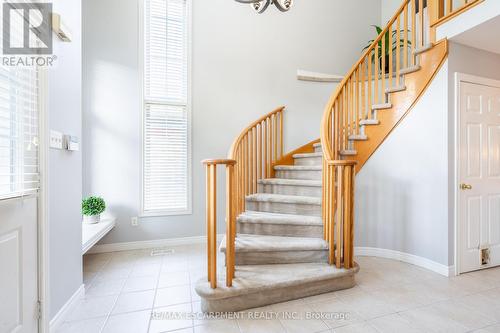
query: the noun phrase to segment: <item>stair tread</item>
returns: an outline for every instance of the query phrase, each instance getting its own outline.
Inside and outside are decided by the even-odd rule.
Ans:
[[[414,50],[414,55],[417,55],[425,52],[433,48],[434,45],[432,43],[428,43],[430,44],[427,44]]]
[[[323,156],[321,152],[317,152],[313,153],[304,153],[294,154],[293,157],[294,158],[296,159],[301,158],[321,157]]]
[[[235,240],[235,250],[238,252],[277,252],[300,251],[319,251],[328,249],[328,244],[323,238],[301,237],[273,236],[264,235],[238,234]],[[225,252],[226,245],[225,236],[221,242],[220,251]]]
[[[357,155],[357,151],[355,150],[344,150],[340,151],[340,154],[344,156],[353,156]]]
[[[358,134],[354,135],[351,135],[347,138],[350,140],[356,140],[363,141],[368,139],[366,135]]]
[[[284,170],[311,171],[320,171],[322,170],[322,166],[310,165],[278,165],[273,168],[276,170]]]
[[[419,65],[415,65],[413,66],[409,66],[411,67],[404,68],[400,70],[400,74],[403,75],[409,74],[420,70],[421,68],[421,66]]]
[[[383,103],[379,104],[376,104],[372,105],[372,110],[375,110],[388,109],[392,108],[392,103]]]
[[[246,211],[238,216],[237,221],[241,223],[249,223],[272,224],[298,225],[311,226],[322,226],[323,224],[321,217],[302,215],[290,214],[274,213],[264,212]]]
[[[301,186],[315,186],[321,187],[322,185],[322,181],[315,180],[299,179],[295,179],[273,178],[267,178],[269,179],[264,179],[258,180],[258,184],[269,185],[280,185]]]
[[[380,123],[380,121],[376,119],[364,119],[359,122],[360,126],[373,125],[379,125]]]
[[[386,88],[385,92],[387,93],[391,93],[398,92],[406,90],[406,86],[403,84],[402,84],[398,86],[394,86]]]
[[[198,294],[205,299],[210,300],[224,299],[232,297],[281,288],[301,289],[301,287],[315,282],[341,278],[351,276],[359,271],[358,265],[351,269],[337,268],[333,265],[326,263],[296,263],[292,264],[277,264],[236,266],[237,273],[230,288],[225,285],[225,270],[222,270],[218,276],[217,289],[212,289],[207,281],[206,277],[197,281],[195,289]]]
[[[322,201],[320,197],[307,196],[287,195],[267,193],[255,193],[257,194],[248,195],[246,198],[247,201],[258,202],[271,202],[278,203],[299,204],[321,205]]]

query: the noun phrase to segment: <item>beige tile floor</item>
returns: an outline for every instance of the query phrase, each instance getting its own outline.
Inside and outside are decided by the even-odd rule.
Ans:
[[[175,246],[173,255],[151,256],[151,250],[131,251],[89,255],[84,256],[84,278],[86,297],[80,301],[58,332],[114,332],[118,333],[165,332],[185,333],[189,332],[252,333],[295,332],[299,333],[330,332],[344,333],[353,332],[500,332],[500,268],[472,273],[453,278],[446,278],[421,268],[396,261],[370,257],[356,258],[362,269],[357,276],[357,286],[353,289],[311,297],[252,310],[242,313],[240,318],[214,319],[194,318],[187,316],[176,318],[152,318],[151,314],[200,313],[200,300],[194,290],[194,283],[205,274],[206,268],[204,246]],[[266,311],[276,317],[269,319],[248,319],[252,312],[254,316]],[[219,256],[219,265],[224,261]]]

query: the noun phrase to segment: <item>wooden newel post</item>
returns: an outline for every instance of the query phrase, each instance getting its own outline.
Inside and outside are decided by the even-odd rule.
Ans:
[[[227,225],[226,248],[226,258],[229,258],[226,262],[227,271],[226,276],[226,285],[231,286],[234,273],[234,259],[233,214],[232,188],[234,180],[233,178],[234,166],[237,161],[231,160],[206,160],[202,161],[206,168],[206,217],[207,239],[207,271],[208,281],[213,289],[217,288],[217,227],[217,213],[216,209],[217,203],[217,165],[221,164],[226,165],[227,173],[227,199],[226,215]]]
[[[327,176],[329,183],[328,206],[327,217],[331,219],[329,231],[330,256],[329,260],[330,264],[335,264],[337,268],[344,268],[348,269],[354,266],[353,254],[354,250],[354,190],[355,168],[357,162],[353,161],[339,160],[328,162],[327,168],[328,168]]]

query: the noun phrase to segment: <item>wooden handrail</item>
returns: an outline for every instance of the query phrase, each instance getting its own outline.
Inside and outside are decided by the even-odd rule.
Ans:
[[[404,88],[403,75],[419,70],[425,66],[419,63],[420,54],[441,43],[435,43],[435,27],[445,21],[450,19],[484,0],[462,0],[460,5],[455,8],[452,0],[427,0],[426,6],[423,0],[403,0],[401,6],[373,42],[364,52],[337,87],[326,105],[322,119],[320,136],[324,160],[323,167],[323,209],[324,237],[330,244],[330,263],[347,268],[352,266],[352,236],[353,230],[352,215],[353,187],[355,171],[355,162],[346,160],[355,148],[354,140],[365,140],[366,125],[378,124],[377,114],[378,110],[398,108],[390,103],[389,95]]]
[[[207,189],[206,197],[207,241],[208,280],[212,288],[217,288],[216,243],[216,199],[217,195],[216,186],[216,169],[218,165],[226,165],[226,286],[230,287],[235,274],[235,255],[236,217],[245,210],[245,197],[258,192],[258,180],[272,177],[274,173],[273,167],[276,162],[282,158],[284,149],[283,132],[284,127],[283,118],[284,107],[280,107],[260,118],[245,128],[232,144],[227,159],[213,159],[201,161],[206,167],[206,185]]]
[[[479,4],[485,0],[461,0],[456,8],[454,1],[436,0],[429,0],[430,4],[431,28],[435,28],[444,23],[460,15],[464,12]]]
[[[428,37],[423,4],[422,0],[417,7],[416,0],[404,0],[395,14],[389,21],[387,25],[364,52],[333,93],[326,106],[321,125],[321,139],[323,155],[323,210],[324,238],[329,244],[329,263],[338,267],[349,268],[353,267],[354,203],[354,183],[356,162],[342,159],[341,151],[349,151],[353,149],[350,143],[352,136],[357,137],[362,135],[360,121],[375,120],[371,106],[385,103],[386,89],[397,87],[401,84],[401,71],[412,66],[416,66],[415,51],[431,42]]]

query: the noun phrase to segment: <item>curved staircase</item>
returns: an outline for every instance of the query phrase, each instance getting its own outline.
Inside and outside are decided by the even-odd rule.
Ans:
[[[426,6],[423,1],[405,0],[387,25],[337,87],[325,109],[320,130],[321,139],[309,143],[287,154],[283,153],[283,108],[279,108],[254,122],[241,133],[231,147],[228,159],[205,160],[207,175],[207,279],[199,280],[195,288],[202,300],[202,311],[237,311],[353,287],[359,267],[354,261],[354,180],[357,173],[390,133],[413,107],[425,91],[448,56],[447,40],[435,41],[435,29],[437,25],[457,15],[482,0],[472,0],[458,8],[446,7],[444,0],[428,0]],[[226,235],[218,248],[225,254],[225,271],[217,272],[216,211],[216,172],[219,165],[226,167]]]
[[[360,268],[339,269],[328,264],[329,248],[328,243],[324,240],[323,222],[321,217],[322,207],[322,159],[321,144],[317,143],[309,147],[315,150],[307,153],[292,154],[294,165],[274,165],[274,177],[257,180],[257,193],[246,196],[246,210],[237,217],[237,233],[234,246],[237,277],[231,287],[223,286],[225,276],[221,275],[218,289],[212,289],[207,281],[201,281],[195,289],[202,298],[202,309],[207,312],[236,311],[352,287],[355,283],[354,275]],[[220,244],[220,251],[226,254],[226,238]]]

